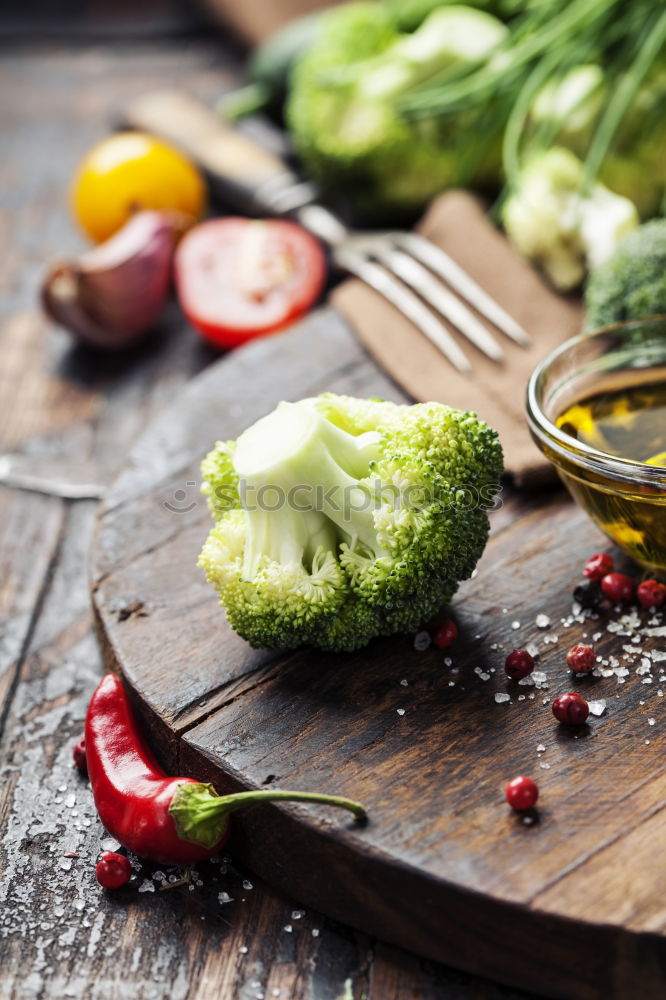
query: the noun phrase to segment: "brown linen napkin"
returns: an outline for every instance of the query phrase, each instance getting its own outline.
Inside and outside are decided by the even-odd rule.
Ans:
[[[498,431],[504,449],[506,469],[520,486],[538,486],[552,476],[551,468],[531,440],[525,418],[525,388],[534,366],[553,348],[581,330],[582,308],[579,301],[558,296],[510,244],[488,217],[481,201],[467,192],[455,191],[439,196],[416,228],[434,243],[444,249],[528,331],[534,341],[530,349],[521,349],[501,334],[497,334],[507,356],[500,366],[459,338],[475,370],[470,375],[460,375],[426,338],[379,294],[357,279],[349,280],[332,292],[332,303],[345,315],[367,348],[394,380],[418,401],[440,401],[457,408],[473,410]]]

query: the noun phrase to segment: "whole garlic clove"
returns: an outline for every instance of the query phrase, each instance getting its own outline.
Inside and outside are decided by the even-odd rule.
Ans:
[[[48,315],[81,339],[97,346],[116,349],[124,347],[136,341],[151,328],[162,310],[169,292],[174,247],[183,227],[179,217],[152,211],[140,211],[129,220],[124,227],[106,242],[85,253],[78,260],[55,265],[42,284],[42,304]]]

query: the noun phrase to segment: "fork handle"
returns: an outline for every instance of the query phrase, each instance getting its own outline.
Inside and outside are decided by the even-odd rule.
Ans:
[[[203,170],[214,193],[231,206],[238,206],[250,214],[286,215],[310,203],[317,197],[314,186],[302,181],[278,158],[237,130],[226,125],[217,114],[201,102],[181,92],[165,90],[147,93],[126,106],[120,115],[123,126],[149,132],[180,149]]]

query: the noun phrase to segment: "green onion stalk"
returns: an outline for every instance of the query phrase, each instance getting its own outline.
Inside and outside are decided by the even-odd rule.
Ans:
[[[597,179],[622,124],[634,106],[640,90],[666,47],[666,11],[652,0],[576,0],[535,0],[522,5],[524,9],[511,20],[508,38],[486,62],[457,78],[434,76],[399,99],[399,107],[404,116],[414,119],[450,114],[491,98],[507,114],[503,140],[503,165],[509,188],[515,184],[520,174],[525,150],[547,149],[557,133],[557,124],[532,128],[530,121],[531,110],[536,96],[548,82],[563,79],[570,70],[585,64],[599,65],[603,71],[603,95],[600,109],[585,152],[582,191],[588,192]]]

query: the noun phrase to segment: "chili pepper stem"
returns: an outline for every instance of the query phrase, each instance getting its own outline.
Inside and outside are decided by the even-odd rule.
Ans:
[[[242,792],[224,796],[218,796],[211,785],[198,783],[184,783],[178,787],[168,811],[174,819],[179,836],[208,848],[214,847],[225,834],[231,812],[264,801],[285,801],[313,803],[342,808],[349,811],[358,819],[366,818],[366,811],[362,804],[347,798],[315,793],[271,789]]]

